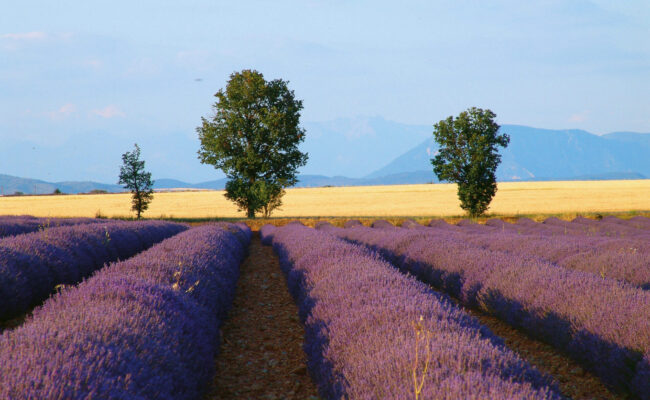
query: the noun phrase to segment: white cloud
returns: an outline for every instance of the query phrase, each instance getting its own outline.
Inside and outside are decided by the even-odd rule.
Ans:
[[[574,114],[569,117],[568,122],[577,123],[583,122],[587,120],[589,115],[589,111],[582,111],[584,112]]]
[[[125,117],[126,115],[124,112],[114,105],[109,105],[101,109],[96,109],[91,111],[91,114],[100,116],[100,117],[104,118]]]
[[[22,33],[8,33],[0,35],[0,49],[5,50],[12,51],[16,50],[26,43],[30,43],[47,39],[47,35],[43,32],[37,31],[32,32]]]
[[[67,117],[75,113],[77,110],[75,104],[67,103],[62,106],[58,109],[54,111],[47,112],[46,115],[51,119],[55,120],[59,120]]]
[[[9,33],[1,35],[0,38],[4,39],[15,40],[37,40],[44,39],[48,36],[44,32],[34,31],[35,32],[19,33]]]

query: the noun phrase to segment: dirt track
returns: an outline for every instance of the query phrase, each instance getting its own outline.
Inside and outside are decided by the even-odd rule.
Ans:
[[[254,233],[249,250],[249,255],[242,265],[236,296],[231,312],[223,327],[223,336],[220,354],[217,358],[217,373],[213,389],[207,399],[316,399],[317,391],[307,372],[303,346],[304,330],[298,319],[298,310],[290,295],[277,258],[270,247],[261,245],[258,231]]]
[[[221,352],[216,361],[218,370],[214,385],[206,399],[317,399],[317,391],[305,368],[305,356],[302,348],[304,331],[297,317],[297,308],[290,296],[276,256],[270,247],[261,245],[259,233],[255,230],[250,249],[250,254],[241,267],[241,275],[233,308],[224,326]],[[550,346],[533,339],[495,318],[470,310],[470,314],[476,317],[496,334],[504,338],[506,345],[540,370],[555,377],[564,395],[574,399],[618,399],[623,398],[612,393],[593,375],[585,371],[576,363]]]

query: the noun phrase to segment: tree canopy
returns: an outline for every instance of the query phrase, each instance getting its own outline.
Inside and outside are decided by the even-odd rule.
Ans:
[[[299,126],[302,101],[296,99],[293,91],[288,89],[288,82],[278,79],[266,81],[261,73],[254,70],[244,70],[231,74],[225,89],[220,89],[215,95],[217,100],[213,107],[215,114],[211,119],[202,118],[202,124],[197,129],[201,145],[198,154],[199,161],[224,171],[228,178],[226,186],[226,197],[235,202],[241,210],[245,210],[249,218],[254,218],[256,212],[262,211],[266,217],[281,204],[284,188],[297,183],[297,168],[306,164],[308,155],[299,151],[298,146],[305,139],[305,131]]]
[[[461,208],[467,211],[471,217],[479,216],[486,211],[497,189],[495,172],[502,158],[498,153],[498,146],[507,147],[510,137],[506,134],[498,134],[500,126],[493,120],[497,116],[490,110],[473,107],[462,112],[455,118],[451,116],[435,124],[433,134],[440,147],[439,151],[431,161],[434,168],[434,172],[440,180],[458,183],[458,195],[461,202]]]
[[[140,160],[140,147],[135,143],[133,152],[125,152],[122,156],[123,165],[120,168],[120,172],[118,184],[122,184],[133,193],[132,200],[132,210],[136,212],[138,220],[141,215],[148,207],[153,198],[153,183],[150,172],[146,172],[144,168],[145,163],[144,160]]]

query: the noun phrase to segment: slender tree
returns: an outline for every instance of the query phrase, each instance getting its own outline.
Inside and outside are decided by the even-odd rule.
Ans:
[[[506,134],[498,134],[500,126],[493,119],[497,116],[492,111],[473,107],[460,113],[458,117],[451,116],[435,124],[433,134],[440,147],[439,151],[431,161],[434,168],[434,172],[440,180],[458,183],[458,194],[461,204],[461,208],[467,211],[470,217],[477,217],[486,211],[497,189],[495,172],[501,160],[497,146],[507,147],[510,137]]]
[[[122,155],[123,164],[120,169],[119,181],[118,184],[124,185],[126,189],[130,190],[132,194],[132,210],[136,212],[138,220],[143,212],[148,209],[149,204],[153,198],[153,185],[154,181],[151,180],[151,173],[144,170],[145,161],[140,159],[140,147],[135,143],[135,149],[131,152],[127,152]]]
[[[294,91],[288,89],[287,82],[280,79],[266,81],[261,73],[254,70],[244,70],[231,74],[225,89],[220,89],[215,95],[217,101],[213,106],[215,113],[211,119],[202,118],[202,125],[197,128],[201,146],[198,152],[199,160],[225,172],[229,180],[226,185],[226,197],[236,203],[240,210],[245,210],[249,218],[254,218],[256,212],[263,212],[267,218],[275,208],[281,207],[284,188],[297,183],[297,168],[306,164],[308,156],[297,148],[304,139],[305,131],[298,125],[303,101],[295,99]]]

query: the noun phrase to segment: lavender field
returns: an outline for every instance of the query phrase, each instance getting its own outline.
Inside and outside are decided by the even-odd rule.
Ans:
[[[630,221],[598,221],[579,219],[572,222],[550,219],[541,224],[526,220],[514,225],[495,220],[481,226],[465,220],[453,226],[439,220],[433,221],[426,227],[410,222],[399,228],[378,220],[371,228],[351,223],[345,229],[322,223],[317,229],[376,252],[398,269],[453,297],[465,306],[496,317],[536,338],[551,344],[571,356],[613,388],[644,399],[650,397],[650,293],[648,284],[650,272],[647,219],[637,219]]]
[[[254,269],[258,253],[247,255],[254,240],[274,249],[277,272],[284,277],[295,308],[285,308],[300,322],[304,368],[321,399],[559,399],[571,397],[570,382],[539,366],[529,354],[520,354],[483,322],[488,316],[567,357],[608,388],[605,398],[650,399],[650,224],[647,218],[566,221],[552,218],[541,223],[521,218],[516,224],[494,219],[482,225],[466,220],[453,225],[437,219],[425,226],[409,220],[398,227],[384,220],[376,220],[369,227],[351,219],[342,228],[323,221],[310,228],[297,221],[282,226],[264,225],[257,234],[244,224],[210,223],[195,227],[177,223],[156,221],[133,222],[83,219],[58,220],[29,232],[33,217],[1,218],[14,232],[0,239],[0,321],[18,318],[21,322],[0,334],[0,398],[15,399],[187,399],[264,398],[245,392],[227,392],[213,383],[218,375],[234,373],[227,366],[216,369],[222,346],[237,350],[242,338],[222,337],[223,325],[232,322],[232,304],[239,291],[242,264]],[[264,387],[301,369],[292,367],[284,373],[271,354],[287,350],[287,342],[262,329],[251,345],[263,349],[252,356],[270,360],[266,368],[280,369],[280,378],[270,378],[267,369],[250,372]],[[263,312],[253,318],[254,324],[263,326],[269,317],[269,304],[261,303]],[[279,398],[300,398],[296,391],[287,389]],[[591,393],[574,398],[596,398]]]
[[[140,224],[125,223],[116,225],[114,236],[128,225],[133,236],[118,239],[125,244],[139,236],[143,243],[151,244],[173,234],[178,234],[127,260],[110,264],[79,285],[62,291],[52,297],[21,326],[0,336],[0,398],[7,399],[196,399],[205,391],[214,374],[214,359],[218,350],[219,327],[231,303],[238,274],[238,267],[245,254],[251,231],[243,225],[212,224],[188,230],[183,225],[147,222]],[[60,235],[61,241],[65,241],[66,235]]]

